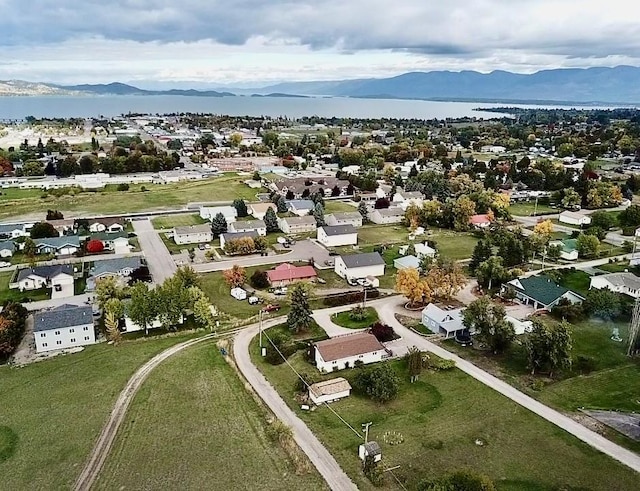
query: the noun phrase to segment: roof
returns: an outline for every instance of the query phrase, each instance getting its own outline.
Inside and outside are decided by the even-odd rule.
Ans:
[[[23,231],[24,229],[24,224],[0,224],[0,233],[9,233],[15,230],[18,230]]]
[[[378,265],[385,265],[384,260],[378,252],[371,252],[369,253],[365,253],[355,254],[340,256],[341,260],[343,261],[347,268],[354,268],[371,266]]]
[[[234,230],[243,229],[256,230],[260,228],[266,228],[266,223],[262,220],[248,220],[246,221],[237,221],[229,225],[236,229]]]
[[[590,217],[587,215],[575,212],[569,211],[562,211],[559,216],[562,217],[571,218],[577,220],[582,220],[586,218],[590,220]]]
[[[389,207],[391,208],[373,210],[378,212],[382,216],[404,216],[405,212],[399,207]]]
[[[309,391],[314,393],[313,394],[317,397],[329,395],[333,395],[347,390],[351,390],[351,386],[347,380],[341,377],[336,378],[312,384],[309,388]]]
[[[247,206],[251,209],[258,212],[266,212],[269,208],[273,208],[275,212],[276,210],[277,212],[277,206],[272,203],[252,203]]]
[[[45,278],[52,278],[62,273],[73,276],[73,267],[67,264],[65,265],[48,265],[38,266],[31,268],[19,269],[16,281],[18,282],[32,275],[36,275]]]
[[[77,306],[65,304],[48,311],[42,311],[34,315],[34,332],[47,331],[61,328],[85,325],[86,324],[93,324],[92,307],[87,305]]]
[[[95,261],[94,266],[91,270],[91,276],[98,276],[110,273],[117,273],[125,268],[137,269],[142,265],[141,260],[139,256],[134,256],[130,257],[126,257],[104,260]]]
[[[361,220],[362,216],[359,212],[356,211],[352,212],[345,212],[329,214],[332,215],[337,220]],[[329,216],[328,214],[327,217]]]
[[[417,269],[420,265],[420,260],[416,256],[412,255],[400,257],[394,260],[394,262],[406,268],[412,268]]]
[[[359,332],[357,333],[344,335],[315,343],[315,347],[326,362],[378,351],[386,349],[374,335],[366,332]]]
[[[616,287],[624,287],[628,288],[632,290],[640,290],[640,278],[634,274],[629,272],[619,272],[617,273],[612,273],[601,275],[596,277],[603,279],[607,281],[612,285]]]
[[[468,219],[470,224],[475,224],[490,223],[491,221],[490,217],[486,214],[477,214],[472,216]]]
[[[45,222],[50,224],[55,228],[60,228],[73,227],[75,223],[75,219],[61,219],[57,220],[48,220]]]
[[[10,241],[0,241],[0,250],[3,250],[8,249],[12,251],[16,250],[15,249],[15,245],[14,242],[9,240]]]
[[[120,238],[128,238],[128,233],[125,231],[121,231],[117,232],[98,232],[90,234],[90,240],[111,241]]]
[[[221,237],[223,237],[225,242],[236,240],[247,237],[254,238],[258,237],[260,235],[254,229],[249,231],[241,232],[229,232],[221,234]]]
[[[311,224],[316,224],[316,219],[312,216],[305,216],[299,217],[295,216],[297,217],[288,217],[282,218],[286,223],[290,225]]]
[[[399,191],[399,194],[405,199],[421,199],[423,198],[423,194],[421,192],[417,191]]]
[[[427,317],[433,320],[439,324],[451,322],[457,319],[462,320],[462,309],[445,310],[434,304],[430,303],[422,310],[422,315]]]
[[[356,228],[350,224],[345,224],[347,225],[325,226],[321,227],[327,236],[335,236],[351,234],[357,233]]]
[[[199,210],[206,210],[206,212],[214,216],[219,213],[221,213],[225,216],[232,216],[237,217],[237,209],[234,207],[229,205],[227,206],[211,206],[213,207],[205,206],[201,206]]]
[[[577,239],[565,239],[561,241],[563,250],[565,252],[572,252],[577,250]]]
[[[370,441],[364,444],[363,444],[367,455],[372,456],[373,456],[381,454],[381,448],[377,442],[375,441]]]
[[[65,236],[49,238],[35,239],[34,242],[37,246],[50,246],[54,248],[61,248],[68,245],[78,247],[80,247],[79,237],[75,235],[70,236]]]
[[[544,275],[519,278],[511,281],[508,283],[513,286],[520,292],[544,305],[548,305],[552,303],[570,290],[557,284],[550,278]],[[523,286],[520,289],[519,285]]]
[[[288,263],[284,263],[275,267],[273,270],[267,271],[267,274],[270,282],[274,282],[286,280],[290,280],[311,278],[318,276],[315,270],[311,265],[301,266],[295,266]]]
[[[178,226],[174,228],[174,234],[178,235],[201,234],[212,233],[211,229],[211,225],[207,224],[202,224],[200,225],[182,226]]]
[[[98,218],[90,219],[89,222],[91,224],[95,223],[99,223],[104,225],[108,227],[114,224],[118,224],[123,225],[123,219],[119,217],[107,217],[103,218]]]
[[[286,202],[288,209],[293,208],[299,210],[310,210],[314,208],[316,204],[311,200],[307,200],[303,199],[301,200],[290,200]]]

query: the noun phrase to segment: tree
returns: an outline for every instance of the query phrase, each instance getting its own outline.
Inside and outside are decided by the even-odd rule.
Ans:
[[[561,201],[562,206],[567,209],[571,209],[575,208],[579,206],[581,202],[581,197],[579,193],[572,188],[567,188],[563,190],[563,197]]]
[[[63,213],[58,210],[47,210],[46,219],[47,221],[56,220],[60,220],[64,219]]]
[[[479,240],[474,248],[469,266],[469,268],[472,274],[475,274],[477,267],[492,256],[493,252],[492,246],[490,240]]]
[[[424,479],[419,482],[417,487],[417,491],[496,491],[495,485],[489,477],[481,474],[476,474],[469,471],[458,471],[446,476],[435,480],[431,479]]]
[[[525,339],[524,344],[527,351],[529,365],[532,375],[538,372],[547,372],[551,378],[554,371],[558,369],[569,368],[571,365],[571,355],[572,345],[571,334],[568,323],[564,321],[552,327],[535,317],[532,321],[532,329]]]
[[[270,283],[269,282],[268,275],[266,271],[256,270],[252,275],[250,279],[251,285],[255,288],[259,289],[263,289],[268,287]]]
[[[385,209],[390,207],[390,201],[387,197],[383,197],[377,199],[374,204],[374,208],[377,209]]]
[[[321,188],[320,190],[316,192],[311,195],[311,199],[314,203],[315,205],[320,204],[324,207],[324,193]]]
[[[20,304],[9,300],[4,306],[0,318],[0,358],[3,358],[11,354],[18,346],[24,335],[26,326],[26,321],[28,314],[27,309]]]
[[[364,201],[360,201],[358,205],[357,211],[359,212],[362,217],[362,219],[363,223],[367,223],[369,221],[368,212],[368,208],[365,202]]]
[[[503,352],[508,348],[515,337],[515,332],[513,324],[506,320],[506,311],[503,305],[494,304],[486,297],[482,297],[470,303],[463,313],[463,324],[470,329],[475,329],[478,337],[496,354]]]
[[[430,268],[426,275],[424,280],[430,288],[433,297],[447,300],[451,300],[464,286],[468,281],[460,265],[456,262],[440,258],[437,263]]]
[[[99,240],[94,240],[96,239],[92,240],[88,240],[86,247],[87,252],[93,254],[102,252],[104,249],[104,244]]]
[[[31,238],[27,237],[24,242],[23,247],[23,251],[25,255],[29,258],[34,258],[37,252],[37,248],[35,243]]]
[[[255,251],[262,253],[262,252],[266,251],[269,246],[268,242],[266,238],[262,236],[258,236],[254,238],[253,239],[254,247]]]
[[[44,175],[45,171],[44,165],[37,161],[32,161],[25,162],[22,168],[22,172],[24,176],[40,176]]]
[[[622,226],[631,227],[635,227],[640,226],[640,205],[631,205],[621,212],[618,217],[619,222]]]
[[[107,338],[111,342],[116,346],[121,342],[122,336],[119,327],[119,318],[115,316],[114,312],[108,311],[105,314],[105,326]]]
[[[454,230],[467,230],[469,227],[469,220],[475,213],[475,203],[467,195],[461,195],[454,203],[452,208],[453,224]]]
[[[324,208],[322,204],[318,202],[319,203],[316,203],[314,208],[312,212],[312,214],[316,221],[317,226],[320,227],[324,226],[326,223],[325,224],[324,212]]]
[[[229,142],[231,146],[231,147],[235,148],[239,147],[241,143],[243,138],[242,134],[238,133],[232,133],[229,137]]]
[[[422,216],[422,208],[412,203],[407,208],[405,211],[404,219],[407,226],[412,231],[416,229],[420,224]]]
[[[497,256],[491,256],[491,257],[479,265],[476,269],[476,274],[479,284],[489,289],[498,284],[500,284],[507,278],[507,272],[503,264],[502,258]]]
[[[180,280],[180,282],[185,289],[200,285],[200,279],[197,272],[190,266],[180,266],[177,270],[174,276]]]
[[[336,185],[332,188],[331,192],[331,196],[334,197],[339,197],[341,193],[341,192],[340,188]]]
[[[197,286],[191,286],[188,291],[191,301],[194,318],[204,327],[213,331],[215,327],[216,318],[218,314],[217,310],[212,307],[206,294]]]
[[[378,341],[383,342],[388,342],[393,340],[398,337],[392,327],[388,325],[381,322],[375,322],[370,329],[370,333],[374,335]]]
[[[280,195],[276,195],[274,202],[275,205],[278,213],[286,213],[288,210],[287,204],[284,198]]]
[[[99,306],[103,311],[106,310],[107,302],[111,299],[121,299],[123,296],[122,288],[119,287],[115,277],[109,276],[96,281],[95,296]]]
[[[264,217],[265,226],[266,226],[267,233],[270,233],[279,231],[278,218],[274,210],[270,206],[267,210]]]
[[[225,281],[230,288],[242,287],[246,281],[246,273],[244,268],[236,264],[230,269],[223,271],[223,277]]]
[[[592,289],[588,291],[583,307],[589,314],[606,321],[611,321],[620,315],[622,307],[621,299],[619,294],[606,288],[604,289]]]
[[[152,325],[153,321],[157,319],[159,307],[158,296],[156,291],[150,289],[146,283],[140,282],[136,282],[130,289],[130,294],[131,298],[126,308],[129,318],[136,324],[145,330],[147,336],[149,327]]]
[[[253,253],[255,250],[255,243],[253,237],[241,237],[237,239],[225,241],[224,251],[228,254],[234,254],[245,255]]]
[[[309,305],[308,293],[307,290],[303,284],[295,284],[290,291],[290,297],[291,309],[287,318],[287,324],[290,330],[296,333],[307,330],[311,326],[312,320],[312,311]]]
[[[222,234],[227,232],[228,226],[226,219],[222,213],[217,213],[212,220],[211,224],[211,228],[214,238],[218,237]]]
[[[104,314],[110,313],[114,315],[117,320],[121,319],[124,315],[125,311],[123,301],[116,297],[112,297],[104,302]]]
[[[30,238],[35,239],[48,238],[59,237],[59,234],[52,224],[47,222],[38,222],[33,225],[30,232]]]
[[[384,403],[391,401],[397,397],[399,389],[399,380],[395,371],[388,363],[383,363],[369,369],[360,370],[354,378],[354,386],[356,390],[368,396],[373,400],[377,402]]]
[[[423,363],[422,352],[415,346],[410,347],[405,357],[407,363],[408,371],[411,383],[415,382],[420,374],[423,368]]]
[[[236,210],[238,218],[247,217],[248,215],[248,210],[246,204],[244,200],[240,198],[233,200],[233,206]]]
[[[180,278],[175,276],[167,278],[155,291],[158,308],[158,317],[166,328],[171,328],[182,322],[184,313],[191,305],[191,298],[189,295],[189,290],[184,287]]]
[[[541,236],[548,240],[550,239],[554,231],[553,222],[549,219],[540,221],[535,225],[533,229],[533,233]]]
[[[608,212],[601,210],[595,212],[590,215],[591,219],[591,227],[597,227],[605,231],[615,227],[617,223],[616,217]]]
[[[582,233],[580,233],[577,239],[576,244],[577,249],[580,257],[594,257],[598,255],[599,250],[600,246],[600,242],[596,236]]]
[[[419,271],[413,268],[399,270],[396,276],[396,283],[395,287],[397,291],[405,296],[409,299],[409,303],[413,306],[423,304],[431,301],[432,295],[432,290],[427,281],[420,277]]]

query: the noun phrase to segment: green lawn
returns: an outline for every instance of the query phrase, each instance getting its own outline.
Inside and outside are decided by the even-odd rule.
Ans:
[[[94,489],[200,489],[241,490],[256,487],[272,490],[307,489],[327,489],[321,478],[305,458],[306,471],[298,474],[294,465],[280,445],[267,435],[267,413],[254,399],[211,341],[188,349],[166,361],[152,373],[135,398],[127,413],[125,421]]]
[[[614,262],[598,266],[596,268],[608,272],[623,272],[627,271],[634,272],[636,275],[638,272],[638,268],[629,266],[629,261],[620,261],[618,262]]]
[[[179,245],[174,242],[173,238],[169,238],[165,233],[158,233],[159,237],[167,248],[170,254],[180,254],[183,250],[187,250],[197,246],[197,244],[183,244]]]
[[[439,254],[446,258],[454,260],[460,260],[467,259],[471,257],[476,244],[479,240],[473,234],[469,233],[457,232],[446,230],[434,231],[426,237],[431,240],[435,241]]]
[[[562,275],[558,283],[562,286],[582,295],[586,295],[589,289],[591,276],[582,270],[568,269],[570,270],[561,270],[559,271]]]
[[[331,316],[331,321],[340,326],[352,329],[360,329],[369,327],[379,319],[376,310],[371,307],[365,307],[365,317],[360,320],[355,320],[351,318],[349,309],[348,311],[338,313]]]
[[[549,206],[538,203],[536,210],[535,200],[530,202],[526,202],[516,203],[511,204],[508,209],[511,215],[520,216],[532,216],[534,213],[534,209],[538,215],[553,214],[557,214],[561,211],[556,208],[552,208]]]
[[[352,212],[357,211],[357,207],[351,205],[343,201],[337,200],[325,200],[325,214],[337,213],[342,212]]]
[[[420,478],[440,476],[455,470],[468,469],[491,476],[499,490],[604,489],[637,490],[637,474],[603,455],[458,370],[422,373],[418,382],[410,385],[403,361],[394,361],[392,365],[401,378],[399,398],[383,406],[354,394],[330,406],[358,431],[363,422],[373,422],[368,439],[377,441],[382,448],[384,468],[400,466],[394,473],[407,489],[415,489]],[[327,447],[360,489],[367,490],[375,489],[362,474],[356,448],[361,440],[324,406],[313,412],[301,411],[293,393],[296,376],[286,364],[275,366],[267,364],[259,355],[255,338],[250,348],[254,361],[291,408],[301,417]],[[298,352],[288,359],[295,368],[308,372],[315,371]],[[395,432],[403,437],[403,443],[393,445],[385,442],[386,432]],[[398,489],[391,476],[387,475],[385,489]],[[339,372],[340,376],[352,378],[357,369]],[[484,443],[480,446],[475,443],[478,439]]]
[[[0,472],[3,489],[21,490],[42,489],[70,489],[81,470],[120,392],[136,369],[158,352],[193,336],[182,336],[126,342],[115,348],[104,343],[86,347],[82,352],[60,356],[19,368],[0,366],[0,398],[3,402],[0,414],[0,428],[14,436],[17,443],[6,460],[0,459]]]
[[[408,229],[402,225],[366,225],[358,229],[358,240],[359,244],[374,245],[383,244],[408,243]]]
[[[208,223],[208,221],[203,219],[197,214],[180,214],[178,215],[170,215],[160,216],[152,219],[152,224],[155,229],[170,229],[177,226],[187,226]]]
[[[9,284],[14,275],[14,271],[9,271],[5,272],[0,272],[0,304],[8,300],[20,302],[24,301],[26,299],[33,301],[45,300],[50,299],[51,295],[50,289],[42,289],[38,290],[21,292],[19,289],[9,289]]]
[[[213,304],[223,312],[237,319],[246,319],[258,316],[260,310],[264,305],[259,304],[255,305],[250,305],[247,300],[241,301],[236,299],[230,295],[230,288],[226,283],[221,272],[213,272],[200,275],[200,283],[203,290],[208,296]],[[284,307],[283,303],[286,301],[286,296],[282,296],[277,301],[280,305]],[[271,301],[264,301],[268,303]]]

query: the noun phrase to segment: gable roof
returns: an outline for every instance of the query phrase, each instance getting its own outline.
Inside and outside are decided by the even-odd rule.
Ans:
[[[5,234],[10,233],[16,230],[23,231],[24,231],[25,225],[23,224],[0,224],[0,234]]]
[[[266,212],[269,208],[273,208],[275,212],[276,210],[277,212],[277,206],[272,203],[250,203],[248,206],[249,209],[259,213],[262,212]]]
[[[211,225],[207,224],[200,224],[202,225],[178,226],[174,228],[174,234],[178,235],[201,234],[212,233]]]
[[[404,216],[405,212],[399,207],[389,207],[391,208],[381,209],[377,209],[373,212],[377,211],[381,216]]]
[[[44,265],[31,268],[19,269],[16,281],[20,281],[32,275],[36,275],[45,278],[52,278],[60,274],[65,274],[73,276],[73,266],[67,264],[63,265]]]
[[[629,272],[620,272],[616,273],[611,273],[603,275],[597,277],[608,281],[612,285],[616,287],[625,287],[632,290],[640,290],[640,278],[634,274]]]
[[[304,216],[300,217],[296,216],[297,217],[286,217],[281,219],[290,225],[311,224],[316,224],[316,219],[312,216]]]
[[[375,336],[366,332],[359,332],[357,333],[344,335],[315,343],[315,347],[326,362],[382,350],[385,349]]]
[[[124,225],[123,224],[123,219],[119,217],[105,217],[103,218],[97,218],[89,219],[88,221],[90,225],[93,224],[98,223],[102,224],[106,227],[108,227],[114,224]]]
[[[237,221],[228,225],[236,230],[241,229],[256,230],[262,228],[266,228],[266,224],[265,224],[264,220],[247,220],[243,221]]]
[[[566,210],[559,214],[559,217],[563,217],[570,218],[577,220],[582,220],[586,218],[591,218],[587,216],[587,215],[579,213]]]
[[[246,237],[255,238],[260,235],[254,230],[249,231],[241,232],[229,232],[221,234],[221,237],[223,237],[225,242],[236,240]]]
[[[537,276],[523,277],[508,282],[517,290],[529,297],[544,305],[549,305],[555,301],[570,290],[557,284],[550,278],[544,275]]]
[[[77,326],[93,323],[92,311],[92,307],[87,305],[81,306],[77,306],[65,304],[47,311],[42,311],[34,315],[34,331],[48,331],[61,328]]]
[[[286,202],[288,210],[292,208],[298,210],[309,210],[314,209],[315,203],[311,200],[302,199],[300,200],[290,200]]]
[[[440,324],[441,323],[456,319],[461,317],[462,309],[445,310],[434,304],[430,303],[423,309],[422,314],[428,317],[436,322]]]
[[[325,226],[321,227],[327,236],[335,236],[351,234],[357,233],[356,228],[351,224],[345,224],[347,225]]]
[[[14,242],[10,240],[5,240],[7,241],[0,241],[0,250],[4,250],[7,249],[13,251],[15,251],[15,244]]]
[[[340,212],[334,213],[327,215],[327,217],[331,215],[337,220],[361,220],[362,216],[359,212],[355,211],[353,212]]]
[[[368,253],[364,253],[347,255],[339,256],[346,266],[348,268],[354,268],[371,266],[376,265],[385,265],[384,260],[378,252],[372,252]]]
[[[137,269],[142,265],[140,256],[130,256],[132,257],[127,257],[103,260],[95,261],[94,266],[91,270],[91,276],[98,276],[111,273],[115,274],[126,268]]]
[[[489,223],[491,222],[491,220],[487,214],[478,214],[471,216],[469,219],[469,223],[474,225],[478,224]]]
[[[57,249],[68,246],[80,247],[80,241],[78,236],[74,235],[65,236],[49,238],[35,239],[34,242],[37,247],[44,246],[48,246]]]
[[[309,391],[313,393],[317,397],[336,394],[347,390],[351,390],[351,386],[347,380],[341,377],[319,382],[313,384],[309,387]]]
[[[295,266],[288,263],[284,263],[277,266],[272,270],[266,271],[270,282],[274,282],[286,280],[291,280],[311,278],[318,276],[315,270],[311,265],[301,266]]]

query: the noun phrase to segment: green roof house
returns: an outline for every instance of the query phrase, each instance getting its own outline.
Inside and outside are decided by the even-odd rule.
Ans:
[[[561,248],[560,258],[569,261],[574,261],[578,259],[577,239],[565,239],[563,240],[553,241],[548,245],[555,246],[560,246]]]
[[[549,310],[555,306],[564,297],[572,303],[581,303],[585,298],[572,291],[555,283],[555,281],[544,275],[539,276],[522,277],[510,281],[502,288],[511,288],[515,291],[516,298],[526,305],[532,305],[535,310],[545,309]]]

